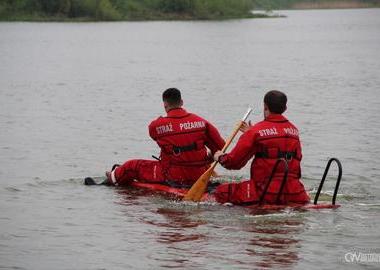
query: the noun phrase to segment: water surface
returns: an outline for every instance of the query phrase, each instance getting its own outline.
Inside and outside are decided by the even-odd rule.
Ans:
[[[379,184],[380,122],[377,116],[380,112],[379,9],[355,10],[283,11],[289,17],[281,19],[239,20],[212,22],[134,22],[100,23],[0,23],[0,32],[0,269],[232,269],[378,269],[379,263],[347,263],[344,255],[349,252],[380,253],[380,215]],[[126,189],[82,186],[83,176],[100,176],[114,163],[133,158],[148,158],[159,151],[147,134],[147,124],[163,112],[160,93],[169,86],[182,89],[186,108],[210,119],[226,137],[249,105],[256,109],[251,120],[258,121],[262,118],[262,98],[267,90],[278,89],[287,92],[289,100],[287,116],[300,128],[303,147],[303,173],[305,185],[314,193],[328,158],[337,156],[343,164],[344,174],[338,200],[343,206],[336,210],[259,212],[239,207],[228,207],[215,204],[185,204],[157,195]],[[232,177],[248,177],[249,173],[246,168],[238,172],[218,171]],[[332,177],[326,185],[327,194],[331,194],[334,182]]]

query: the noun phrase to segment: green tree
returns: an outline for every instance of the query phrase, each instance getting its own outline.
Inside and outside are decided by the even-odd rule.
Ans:
[[[97,20],[117,20],[121,18],[120,14],[112,5],[109,0],[71,0],[69,16],[74,18],[81,17],[86,17],[91,18]]]

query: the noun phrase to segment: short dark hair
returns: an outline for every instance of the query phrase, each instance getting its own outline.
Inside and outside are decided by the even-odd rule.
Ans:
[[[169,105],[174,106],[180,105],[182,99],[181,96],[181,91],[176,88],[167,88],[163,93],[162,97],[164,102],[167,102]]]
[[[277,90],[272,90],[268,92],[267,92],[264,98],[264,103],[267,105],[270,112],[278,114],[282,114],[286,109],[287,100],[287,96],[282,92]]]

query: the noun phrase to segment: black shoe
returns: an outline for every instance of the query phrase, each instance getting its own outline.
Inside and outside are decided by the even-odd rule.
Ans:
[[[84,180],[84,185],[97,185],[93,178],[89,177],[86,177]]]

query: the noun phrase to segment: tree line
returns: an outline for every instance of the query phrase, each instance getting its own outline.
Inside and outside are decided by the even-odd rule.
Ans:
[[[113,20],[144,19],[177,18],[214,19],[232,17],[243,17],[250,16],[253,5],[253,0],[0,0],[0,18],[7,19],[11,19],[15,16],[29,18],[37,17],[76,18],[86,18],[96,20]]]
[[[41,19],[52,20],[68,20],[81,18],[91,20],[134,20],[157,19],[213,19],[236,18],[253,17],[251,10],[256,8],[268,10],[293,8],[291,7],[298,3],[318,3],[332,1],[330,0],[0,0],[0,19],[5,20],[37,20]],[[357,2],[368,3],[369,5],[380,6],[380,0],[356,0]],[[355,0],[340,0],[343,1],[355,1]]]

